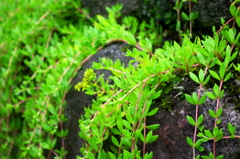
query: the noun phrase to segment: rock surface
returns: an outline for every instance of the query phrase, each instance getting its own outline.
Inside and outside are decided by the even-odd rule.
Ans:
[[[124,51],[123,53],[122,48],[130,46],[126,44],[113,44],[101,50],[90,58],[83,66],[81,70],[78,73],[76,77],[72,82],[71,85],[73,86],[72,88],[68,93],[66,97],[66,105],[64,113],[65,115],[68,119],[69,120],[64,123],[64,129],[68,129],[69,131],[68,135],[65,140],[65,147],[68,152],[67,159],[72,159],[76,158],[76,155],[80,155],[80,148],[82,147],[83,141],[78,135],[79,131],[79,125],[78,120],[80,116],[84,114],[84,107],[86,107],[91,106],[92,100],[96,97],[94,96],[87,95],[83,92],[79,92],[75,90],[74,89],[75,84],[76,84],[81,81],[82,81],[83,75],[86,69],[91,67],[92,63],[94,62],[98,62],[100,57],[101,58],[106,57],[111,59],[114,61],[118,59],[122,62],[127,66],[129,61],[133,59],[130,57],[126,57]],[[107,78],[111,75],[111,71],[101,70],[94,70],[98,77],[102,74],[104,74],[106,79]]]
[[[102,16],[107,16],[107,12],[105,8],[108,7],[110,7],[118,3],[123,5],[121,12],[123,16],[131,15],[135,14],[140,11],[140,7],[143,3],[143,1],[141,0],[106,0],[81,0],[83,7],[90,8],[90,14],[91,16],[95,16],[97,14],[104,15]]]

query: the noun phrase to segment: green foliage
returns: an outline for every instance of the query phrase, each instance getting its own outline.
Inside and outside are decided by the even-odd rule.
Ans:
[[[98,81],[90,84],[84,88],[88,94],[98,94],[98,98],[94,100],[92,106],[85,109],[85,115],[79,120],[81,132],[79,134],[86,142],[85,146],[81,148],[81,152],[85,157],[90,156],[97,158],[144,158],[148,155],[145,151],[147,144],[155,141],[158,136],[154,135],[152,130],[157,129],[159,125],[154,125],[146,126],[146,116],[152,116],[159,110],[156,108],[151,111],[150,107],[154,100],[159,97],[164,89],[161,85],[174,77],[174,70],[181,70],[190,75],[191,79],[200,85],[201,89],[212,80],[211,76],[220,81],[220,85],[214,84],[213,92],[207,92],[203,95],[194,92],[192,96],[186,94],[185,96],[187,101],[196,106],[196,109],[206,101],[207,97],[218,100],[223,97],[224,93],[221,83],[226,82],[233,76],[230,70],[233,64],[231,62],[237,57],[237,52],[232,53],[234,46],[237,45],[238,37],[235,29],[225,28],[219,36],[214,30],[214,38],[208,36],[201,40],[197,38],[193,43],[188,36],[182,36],[182,44],[166,42],[162,48],[154,50],[152,41],[137,32],[136,27],[138,23],[129,17],[122,22],[131,21],[127,28],[128,30],[123,29],[110,18],[106,19],[98,16],[99,23],[95,23],[96,28],[103,29],[103,25],[109,28],[104,31],[108,34],[115,33],[114,39],[120,39],[134,46],[139,49],[128,50],[126,55],[132,57],[136,60],[130,61],[129,65],[126,69],[119,61],[114,62],[106,58],[101,59],[99,63],[93,63],[92,68],[97,69],[103,69],[111,71],[113,75],[109,79],[113,80],[114,84],[109,86],[108,81],[100,77]],[[216,119],[213,130],[206,130],[202,125],[204,118],[202,114],[195,119],[187,115],[188,122],[201,132],[195,134],[194,139],[187,137],[187,142],[193,149],[193,154],[195,158],[195,149],[201,152],[204,151],[202,143],[211,140],[215,142],[224,138],[229,138],[224,135],[222,130],[216,126],[222,121],[218,118],[221,116],[223,109],[216,105],[216,111],[209,110],[209,115]],[[228,128],[232,137],[236,137],[234,133],[236,128],[229,123]],[[195,68],[201,66],[205,66],[205,70],[199,69],[198,74],[194,74]],[[215,158],[215,149],[214,152],[209,154],[209,157],[202,156],[202,158]],[[138,61],[138,66],[131,66],[134,61]],[[181,7],[181,3],[176,3],[175,8]],[[111,143],[107,147],[103,146],[105,142]],[[137,147],[139,142],[142,142],[142,148]],[[139,34],[137,38],[132,34]],[[142,155],[140,157],[140,151],[142,151]],[[221,158],[224,156],[219,156],[216,158]],[[229,45],[225,44],[228,40]],[[196,136],[200,138],[197,141]],[[118,30],[114,29],[119,26]],[[187,18],[193,20],[194,18]]]
[[[66,119],[63,114],[63,110],[65,102],[64,99],[66,94],[70,87],[69,83],[80,67],[80,62],[85,59],[88,55],[95,53],[97,49],[104,41],[99,42],[100,38],[96,41],[96,45],[92,44],[93,40],[98,32],[93,28],[88,26],[85,15],[79,14],[80,2],[76,1],[65,0],[58,3],[52,0],[48,1],[14,1],[0,1],[0,31],[0,53],[0,76],[2,77],[0,81],[0,119],[1,123],[0,138],[0,156],[7,158],[44,158],[54,153],[56,158],[63,158],[66,152],[63,148],[57,150],[56,145],[57,137],[63,138],[68,134],[68,130],[62,130],[62,124]],[[44,156],[44,151],[49,154]],[[75,22],[75,26],[71,25]]]
[[[200,69],[198,76],[194,73],[190,72],[190,78],[195,82],[199,84],[201,90],[205,86],[212,77],[219,81],[220,85],[214,83],[213,87],[212,92],[206,92],[203,95],[199,90],[197,95],[195,92],[192,96],[185,94],[186,100],[190,103],[196,106],[196,115],[194,120],[191,116],[187,116],[188,122],[195,127],[195,131],[193,136],[193,140],[187,136],[187,142],[193,149],[193,158],[196,158],[195,149],[201,152],[205,150],[201,145],[201,144],[208,141],[213,140],[213,152],[210,153],[209,156],[201,156],[202,158],[207,159],[220,159],[224,157],[224,155],[216,156],[216,142],[222,139],[232,138],[236,138],[240,137],[235,135],[236,127],[229,123],[228,124],[228,130],[231,136],[224,136],[223,131],[218,126],[221,122],[220,118],[223,112],[223,110],[219,103],[220,99],[224,96],[223,84],[229,80],[233,75],[231,69],[233,65],[237,71],[239,69],[232,63],[236,57],[238,53],[239,56],[238,48],[236,48],[236,53],[234,49],[235,45],[239,46],[239,39],[240,33],[237,32],[235,27],[231,28],[226,24],[224,24],[225,26],[221,28],[220,34],[223,40],[219,41],[219,35],[215,32],[215,28],[213,28],[215,39],[210,39],[208,38],[206,42],[202,42],[205,46],[206,50],[210,53],[210,58],[204,57],[207,54],[196,54],[199,60],[205,67],[205,71]],[[215,123],[212,130],[208,130],[201,126],[203,119],[203,115],[198,116],[198,106],[204,103],[206,96],[211,99],[216,100],[216,106],[215,110],[209,109],[209,116],[215,119]],[[239,1],[234,1],[230,6],[230,11],[235,21],[240,17],[239,10],[233,5]],[[197,135],[197,127],[200,131]],[[223,41],[226,41],[230,44],[228,45]],[[207,75],[206,82],[204,79]],[[211,66],[214,68],[210,70]],[[201,158],[198,155],[197,158]]]
[[[190,22],[190,33],[182,36],[180,17],[176,25],[179,32],[181,43],[173,42],[165,42],[162,48],[155,48],[162,45],[162,26],[156,26],[152,18],[149,23],[144,21],[140,22],[134,17],[123,17],[122,23],[118,23],[116,19],[120,16],[121,5],[117,5],[111,8],[106,8],[109,14],[108,18],[97,15],[95,20],[89,17],[86,10],[82,9],[79,1],[64,0],[58,3],[52,0],[46,1],[15,1],[11,0],[7,2],[0,2],[0,38],[0,74],[1,78],[0,83],[0,119],[1,123],[0,136],[0,156],[7,158],[49,158],[53,153],[56,159],[64,158],[67,153],[64,149],[64,145],[60,148],[56,149],[57,137],[64,139],[68,134],[68,130],[62,129],[62,124],[66,119],[63,114],[66,94],[70,88],[70,82],[86,59],[106,44],[118,41],[127,43],[135,47],[131,50],[127,50],[127,55],[134,58],[126,68],[119,60],[114,62],[107,58],[101,59],[99,63],[93,63],[92,67],[85,72],[84,77],[74,88],[80,91],[84,91],[88,94],[97,96],[92,105],[85,109],[85,113],[79,120],[80,131],[79,136],[87,142],[80,150],[85,158],[112,158],[141,158],[148,159],[153,158],[154,154],[146,151],[146,146],[150,143],[155,142],[159,136],[153,131],[159,128],[159,124],[146,125],[147,117],[155,115],[160,109],[151,107],[157,98],[162,97],[162,93],[167,90],[165,83],[176,80],[176,71],[181,71],[185,75],[189,75],[192,80],[199,84],[201,88],[216,79],[220,84],[213,83],[213,91],[201,95],[200,91],[191,95],[185,95],[187,101],[196,106],[203,104],[208,97],[218,101],[224,96],[223,83],[234,77],[233,68],[239,71],[239,64],[233,62],[239,55],[238,49],[240,33],[237,32],[236,26],[230,27],[227,23],[217,32],[213,26],[214,37],[207,36],[193,40],[191,35],[192,21],[197,18],[198,14],[190,11],[189,15],[182,13],[182,17]],[[209,115],[215,119],[215,124],[212,130],[206,130],[202,125],[205,116],[196,114],[196,118],[187,115],[188,122],[200,131],[194,135],[194,139],[187,137],[187,142],[193,149],[193,156],[195,150],[204,151],[201,144],[210,140],[217,141],[224,138],[235,138],[240,136],[235,134],[236,127],[228,123],[228,130],[231,136],[224,136],[223,132],[217,125],[221,122],[219,118],[223,112],[222,108],[216,105],[216,110],[209,110]],[[107,81],[101,76],[97,78],[93,69],[103,69],[112,71],[112,75]],[[235,1],[230,7],[230,12],[239,28],[239,9],[234,4],[240,1]],[[177,0],[175,7],[179,15],[183,2]],[[201,158],[222,158],[222,156],[215,157],[215,152]],[[138,147],[140,142],[144,147]],[[113,80],[112,85],[108,80]]]

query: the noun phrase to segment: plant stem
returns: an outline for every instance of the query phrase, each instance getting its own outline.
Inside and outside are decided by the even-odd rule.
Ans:
[[[190,33],[190,39],[192,36],[192,20],[190,18],[190,25],[189,23],[190,27],[189,25]],[[192,5],[191,4],[191,0],[189,0],[189,16],[191,14],[192,10],[191,11]]]
[[[214,137],[213,144],[213,153],[215,159],[216,153],[216,140]],[[216,112],[217,112],[219,108],[220,104],[220,99],[218,96],[217,100],[215,113]],[[218,91],[221,91],[222,90],[223,80],[220,80],[220,84],[219,88],[220,90]],[[216,117],[215,120],[214,129],[217,125],[218,117]]]

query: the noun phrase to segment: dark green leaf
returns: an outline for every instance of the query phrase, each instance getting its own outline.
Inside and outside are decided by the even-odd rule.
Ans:
[[[199,14],[199,12],[192,12],[190,15],[190,20],[194,20],[198,18]]]
[[[190,21],[190,19],[187,14],[186,15],[183,11],[182,14],[181,14],[183,18],[184,19],[188,21],[189,19]]]

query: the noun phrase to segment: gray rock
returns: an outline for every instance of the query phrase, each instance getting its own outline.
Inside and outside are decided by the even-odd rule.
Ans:
[[[209,1],[202,0],[198,0],[196,4],[193,4],[193,11],[198,11],[200,14],[199,18],[197,19],[203,26],[208,27],[215,26],[219,26],[221,25],[220,20],[221,17],[225,19],[226,20],[228,20],[232,18],[229,11],[229,7],[231,3],[232,0],[207,0]]]
[[[90,15],[93,16],[97,14],[104,15],[102,16],[107,16],[107,12],[105,8],[108,7],[110,7],[118,3],[123,5],[123,9],[121,11],[122,15],[125,16],[129,15],[133,15],[133,13],[135,13],[139,12],[141,8],[140,7],[143,3],[143,1],[141,0],[106,0],[82,0],[81,2],[84,8],[85,7],[86,7],[90,9]]]
[[[78,135],[80,128],[79,130],[79,125],[78,121],[80,117],[80,116],[84,114],[84,108],[87,107],[91,106],[92,102],[92,100],[96,97],[94,96],[87,95],[83,92],[81,92],[74,90],[74,86],[79,82],[82,81],[83,75],[86,69],[91,67],[92,63],[94,62],[98,62],[99,58],[103,58],[104,57],[112,59],[114,61],[118,59],[122,62],[127,66],[129,61],[133,59],[130,57],[126,57],[124,52],[121,50],[125,47],[129,47],[129,45],[125,44],[113,44],[99,51],[94,55],[84,64],[82,68],[78,73],[76,77],[72,82],[71,84],[73,87],[68,93],[66,97],[66,106],[64,112],[65,116],[69,119],[64,124],[64,129],[68,129],[69,133],[65,140],[65,147],[68,152],[67,159],[72,159],[76,158],[76,155],[81,155],[80,152],[80,148],[82,147],[83,141]],[[106,79],[111,75],[111,71],[101,70],[95,70],[97,76],[104,74],[105,79]]]
[[[210,27],[210,30],[212,26],[221,26],[220,19],[222,17],[226,20],[228,20],[232,18],[229,11],[230,4],[232,3],[232,0],[198,0],[197,3],[193,3],[192,1],[192,11],[196,12],[197,10],[199,13],[199,18],[194,21],[197,22],[203,27]],[[184,2],[183,5],[182,11],[183,11],[187,14],[189,14],[188,6],[188,2]],[[170,0],[172,1],[172,5],[175,5],[176,0]]]

